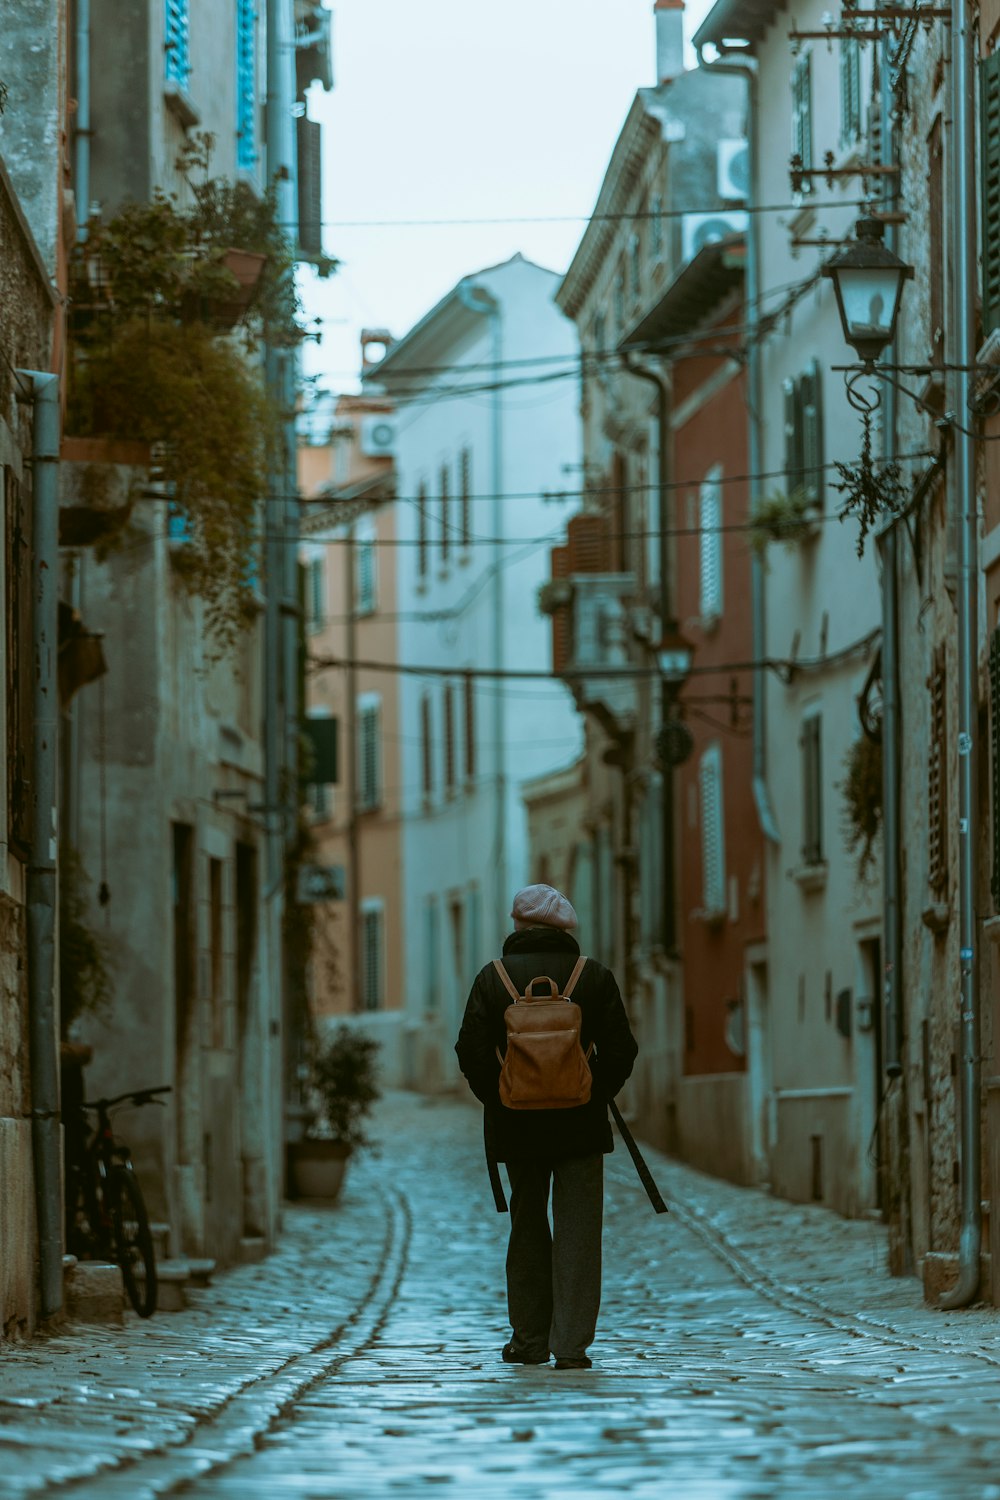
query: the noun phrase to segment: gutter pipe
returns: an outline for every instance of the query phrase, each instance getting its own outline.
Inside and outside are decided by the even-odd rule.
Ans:
[[[502,310],[500,302],[484,285],[461,281],[457,288],[459,299],[467,309],[490,317],[492,329],[492,372],[491,433],[492,465],[492,521],[493,533],[491,593],[493,646],[492,663],[499,684],[504,667],[503,528],[503,420],[501,383],[503,352]],[[495,819],[493,861],[498,899],[494,908],[497,914],[504,913],[511,894],[508,890],[506,823],[507,768],[506,763],[505,718],[502,692],[499,686],[493,696],[493,733],[495,761]]]
[[[90,88],[90,29],[91,25],[90,0],[76,0],[76,16],[74,36],[74,62],[76,105],[74,136],[74,181],[77,223],[76,238],[78,243],[84,243],[88,237],[90,210],[91,105]]]
[[[763,500],[763,424],[760,326],[760,252],[758,215],[749,214],[745,284],[747,347],[748,459],[751,516],[757,513]],[[747,87],[747,131],[750,176],[749,197],[750,207],[759,202],[759,97],[757,61],[742,49],[729,49],[719,44],[719,59],[709,61],[704,58],[704,43],[696,46],[699,66],[707,72],[744,77]],[[779,844],[780,837],[767,783],[766,669],[761,665],[754,668],[752,760],[752,785],[761,831],[770,843]],[[752,548],[751,575],[752,658],[756,662],[763,662],[766,656],[766,606],[764,560],[757,550]]]
[[[40,1265],[40,1300],[43,1319],[60,1312],[63,1304],[62,1184],[56,962],[57,864],[57,797],[59,712],[57,686],[58,620],[58,474],[61,411],[58,374],[20,369],[18,376],[31,384],[27,399],[33,403],[33,523],[32,546],[33,638],[33,742],[32,753],[33,811],[30,859],[27,874],[27,913],[31,1120]]]
[[[955,474],[954,495],[958,561],[957,603],[958,627],[958,725],[960,1086],[959,1091],[961,1228],[959,1246],[959,1274],[957,1284],[939,1299],[939,1307],[950,1310],[967,1306],[977,1295],[980,1275],[981,1195],[979,988],[976,949],[977,926],[976,887],[979,814],[977,787],[978,751],[978,512],[975,472],[975,436],[971,425],[972,368],[975,357],[976,214],[975,137],[972,115],[975,88],[974,37],[967,0],[954,0],[951,12],[952,71],[951,78],[953,191],[948,219],[953,280],[955,341],[952,397]]]
[[[898,565],[897,521],[892,519],[879,538],[882,559],[883,801],[883,920],[885,951],[883,991],[884,998],[885,1074],[890,1080],[901,1076],[902,1018],[901,984],[903,969],[901,903],[902,884],[900,820],[901,771],[900,766],[901,705],[899,673]],[[896,166],[893,134],[891,72],[891,43],[886,37],[881,44],[880,91],[880,163],[884,166]],[[883,383],[884,456],[891,460],[897,450],[897,389],[891,381]],[[891,174],[884,175],[883,204],[887,211],[894,209],[898,189]],[[887,248],[898,251],[898,226],[890,220],[885,227]],[[896,363],[896,341],[888,348],[889,363]]]
[[[625,365],[630,374],[653,384],[656,388],[658,444],[657,477],[658,503],[657,507],[659,592],[658,606],[661,631],[665,637],[677,630],[670,587],[669,526],[670,466],[670,410],[672,390],[670,378],[662,369],[646,367],[633,355],[626,354]],[[662,861],[662,900],[661,927],[664,952],[675,957],[677,948],[676,916],[675,823],[675,777],[673,765],[662,766],[661,831]],[[673,711],[675,690],[665,679],[661,679],[661,723],[665,726]]]

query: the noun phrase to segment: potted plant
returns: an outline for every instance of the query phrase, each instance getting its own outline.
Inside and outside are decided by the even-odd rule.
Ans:
[[[376,1080],[377,1041],[342,1024],[326,1042],[314,1041],[309,1066],[305,1136],[289,1146],[289,1186],[294,1197],[334,1201],[340,1192],[347,1162],[356,1147],[370,1145],[363,1124],[380,1093]]]

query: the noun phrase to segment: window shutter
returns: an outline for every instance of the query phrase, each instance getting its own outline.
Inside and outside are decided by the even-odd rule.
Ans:
[[[809,369],[798,381],[800,445],[803,495],[809,504],[822,509],[825,494],[823,414],[822,405],[822,376],[819,364],[814,360]]]
[[[720,471],[716,468],[701,484],[699,502],[700,580],[700,613],[702,620],[715,620],[722,614],[722,513]]]
[[[980,61],[981,152],[982,288],[984,334],[1000,328],[1000,53],[994,52]]]
[[[357,590],[357,610],[362,613],[371,613],[376,605],[375,568],[376,564],[374,540],[370,537],[359,538],[356,544]]]
[[[324,564],[322,559],[312,558],[309,564],[309,623],[317,629],[323,625],[325,616],[324,581]]]
[[[439,946],[438,905],[436,896],[427,898],[426,917],[425,991],[425,1003],[428,1011],[437,1010],[439,994]]]
[[[460,478],[461,512],[460,522],[461,532],[461,539],[463,547],[468,547],[471,537],[471,451],[467,448],[463,448],[460,459]]]
[[[800,157],[803,170],[808,171],[813,165],[812,140],[812,121],[811,56],[807,53],[798,59],[793,70],[791,82],[792,92],[792,153]],[[808,177],[803,180],[801,191],[805,194],[812,192],[812,181]]]
[[[429,696],[424,695],[421,701],[421,735],[422,757],[422,788],[425,798],[430,798],[433,794],[433,759],[431,713],[431,705]]]
[[[804,719],[800,741],[802,760],[803,822],[802,860],[805,865],[821,864],[823,859],[821,730],[821,716],[816,714]]]
[[[19,485],[12,469],[0,469],[4,488],[5,511],[6,661],[6,744],[8,828],[5,834],[19,854],[26,855],[30,849],[34,823],[31,752],[34,718],[34,688],[32,564],[33,496],[29,487]]]
[[[365,1011],[375,1011],[381,1009],[383,1002],[382,956],[382,910],[371,909],[363,912],[362,923],[363,928],[362,943],[362,994]]]
[[[418,488],[417,503],[417,565],[418,577],[421,581],[426,578],[428,566],[428,527],[427,504],[427,488],[425,483],[421,483]]]
[[[165,0],[165,75],[167,80],[183,88],[187,88],[190,72],[189,24],[189,0]]]
[[[379,732],[380,728],[380,714],[378,706],[368,706],[360,711],[358,722],[359,742],[359,777],[358,802],[363,809],[369,810],[378,806],[381,795],[381,774]]]
[[[853,145],[860,138],[861,124],[861,60],[860,45],[855,37],[842,38],[840,53],[841,113],[840,141],[843,146]]]
[[[798,384],[795,380],[787,379],[783,382],[784,408],[784,464],[787,494],[791,498],[801,491],[803,483],[801,412]]]
[[[319,260],[323,255],[322,236],[322,139],[320,124],[302,115],[296,119],[297,152],[298,246],[301,258]]]
[[[455,726],[453,687],[450,682],[444,685],[444,696],[443,700],[444,712],[445,756],[445,784],[448,792],[453,792],[456,784]]]
[[[576,514],[567,524],[568,576],[580,573],[598,573],[611,571],[608,526],[605,516],[597,513]]]
[[[947,678],[944,645],[936,649],[929,685],[930,697],[930,738],[928,764],[928,879],[932,892],[942,898],[946,895],[948,883],[947,839]]]
[[[255,0],[237,0],[237,156],[239,168],[252,169],[257,161],[256,23]],[[301,175],[301,155],[299,170]]]
[[[467,781],[471,781],[476,773],[477,756],[476,743],[475,694],[475,684],[471,673],[466,673],[464,685],[465,756],[465,774]]]
[[[726,907],[725,851],[722,782],[721,748],[717,742],[706,749],[701,758],[699,772],[701,803],[703,878],[703,908],[707,914],[714,915],[724,912]]]
[[[442,466],[440,473],[440,553],[442,562],[447,562],[449,555],[451,522],[450,517],[450,484],[447,466]]]

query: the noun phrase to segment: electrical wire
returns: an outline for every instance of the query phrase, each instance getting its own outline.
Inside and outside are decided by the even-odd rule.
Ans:
[[[587,213],[564,215],[515,216],[472,218],[442,218],[350,220],[320,220],[320,227],[332,229],[355,228],[371,228],[501,226],[539,224],[616,222],[682,218],[692,213],[720,214],[729,210],[681,207],[611,213]],[[741,204],[737,211],[755,214],[785,212],[798,213],[801,209],[801,203],[780,203],[761,205]],[[869,200],[865,198],[845,198],[824,204],[816,204],[817,208],[865,207]],[[279,227],[296,230],[299,224],[288,222]]]

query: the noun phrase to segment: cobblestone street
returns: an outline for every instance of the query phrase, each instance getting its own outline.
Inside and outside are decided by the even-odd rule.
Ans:
[[[418,1495],[432,1485],[463,1497],[589,1495],[752,1497],[819,1495],[1000,1498],[1000,1320],[991,1308],[944,1315],[923,1307],[918,1283],[886,1277],[882,1229],[721,1184],[649,1153],[673,1212],[654,1218],[621,1145],[609,1163],[604,1300],[592,1373],[504,1366],[498,1352],[507,1333],[502,1280],[507,1220],[493,1211],[483,1163],[478,1111],[464,1103],[392,1097],[375,1119],[383,1150],[353,1162],[342,1203],[333,1211],[292,1208],[278,1255],[220,1277],[188,1311],[116,1328],[82,1328],[6,1350],[0,1370],[0,1496],[63,1493],[76,1496],[360,1497]]]

